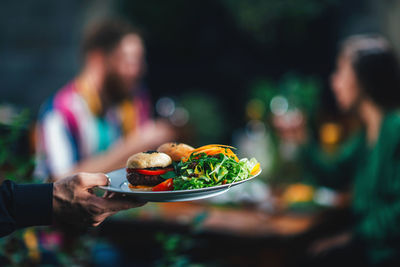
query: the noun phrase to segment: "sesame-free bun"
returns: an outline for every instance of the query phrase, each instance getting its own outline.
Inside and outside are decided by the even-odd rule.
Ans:
[[[164,153],[159,152],[155,151],[149,151],[145,152],[141,152],[133,155],[127,160],[127,168],[142,169],[147,168],[158,167],[163,168],[168,166],[172,164],[172,160],[171,157]]]
[[[188,156],[193,152],[194,148],[186,144],[182,143],[173,142],[169,142],[162,145],[157,148],[157,152],[161,152],[169,155],[173,161],[179,161],[183,158],[187,157]]]

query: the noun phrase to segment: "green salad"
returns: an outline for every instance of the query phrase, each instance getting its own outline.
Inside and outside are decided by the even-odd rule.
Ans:
[[[205,153],[197,153],[189,156],[188,160],[181,160],[180,162],[174,163],[174,171],[171,171],[160,176],[166,179],[173,178],[173,190],[177,190],[196,189],[220,185],[227,184],[247,179],[259,171],[259,164],[255,158],[250,159],[244,158],[237,161],[237,158],[221,153],[213,155],[208,155]]]

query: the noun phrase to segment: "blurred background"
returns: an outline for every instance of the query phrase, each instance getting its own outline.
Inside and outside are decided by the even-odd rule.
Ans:
[[[68,229],[46,229],[34,228],[21,231],[1,240],[1,260],[12,264],[37,264],[87,266],[187,266],[194,264],[209,266],[228,266],[234,262],[244,266],[250,261],[255,266],[283,266],[292,264],[286,258],[297,247],[332,225],[315,226],[326,209],[335,209],[331,215],[346,224],[348,219],[347,210],[332,208],[342,189],[334,186],[329,188],[303,184],[302,164],[296,156],[297,146],[289,142],[281,142],[273,130],[272,116],[285,115],[285,124],[298,123],[307,117],[310,132],[328,153],[334,151],[340,143],[360,127],[356,119],[339,111],[330,87],[330,76],[334,70],[340,41],[348,35],[373,32],[384,34],[392,43],[395,50],[400,52],[400,1],[347,0],[257,0],[149,1],[108,0],[86,1],[61,1],[39,0],[34,1],[1,1],[0,8],[0,172],[2,177],[20,182],[38,182],[44,178],[35,175],[35,129],[41,105],[74,77],[78,75],[82,64],[81,50],[82,36],[85,26],[93,20],[109,17],[124,17],[141,31],[146,51],[146,72],[142,82],[148,90],[152,117],[166,119],[179,133],[179,138],[195,147],[211,143],[230,144],[235,146],[240,157],[256,157],[261,163],[263,174],[258,181],[224,196],[196,204],[150,204],[141,210],[122,213],[112,218],[100,227],[83,233]],[[207,248],[236,251],[235,242],[249,245],[239,256],[222,259],[214,252],[209,254]],[[238,213],[218,213],[214,207],[229,207]],[[236,224],[224,230],[223,223],[231,215]],[[247,214],[247,210],[255,210],[256,214]],[[154,248],[153,253],[148,253],[147,248]],[[248,230],[260,226],[262,230]],[[252,219],[242,221],[245,216]]]
[[[188,4],[184,1],[173,1],[169,3],[154,1],[143,3],[132,1],[71,1],[63,3],[54,3],[50,1],[24,2],[18,4],[8,1],[1,4],[1,30],[2,34],[1,51],[2,64],[1,69],[2,79],[1,96],[2,102],[30,109],[32,115],[37,112],[41,103],[76,74],[79,66],[79,50],[82,32],[85,25],[94,18],[113,15],[123,15],[143,31],[147,49],[148,73],[146,80],[154,101],[163,96],[177,97],[194,91],[212,97],[226,117],[224,141],[228,141],[231,130],[242,126],[245,121],[243,99],[248,98],[255,81],[262,79],[276,81],[289,72],[307,77],[312,76],[321,81],[323,104],[332,113],[334,109],[334,102],[327,87],[327,79],[334,66],[334,58],[339,40],[352,33],[383,31],[395,41],[399,39],[395,33],[397,1],[349,1],[331,0],[321,1],[305,0],[294,3],[290,1],[257,1],[250,3],[243,1],[205,1]]]

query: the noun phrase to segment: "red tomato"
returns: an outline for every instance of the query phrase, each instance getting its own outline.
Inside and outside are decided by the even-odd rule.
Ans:
[[[173,178],[170,178],[152,188],[152,191],[170,191],[174,189],[173,184]]]
[[[152,170],[146,169],[127,169],[128,172],[136,172],[140,174],[147,175],[161,175],[166,173],[170,171],[173,171],[173,168],[168,168],[164,169],[156,169]]]

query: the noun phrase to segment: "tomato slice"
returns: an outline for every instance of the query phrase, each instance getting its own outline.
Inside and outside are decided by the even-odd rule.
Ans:
[[[161,169],[156,169],[152,170],[148,169],[129,169],[126,171],[131,172],[136,172],[140,174],[147,175],[161,175],[174,170],[173,168],[163,168]]]
[[[174,189],[173,184],[173,178],[170,178],[152,188],[152,191],[172,191]]]

